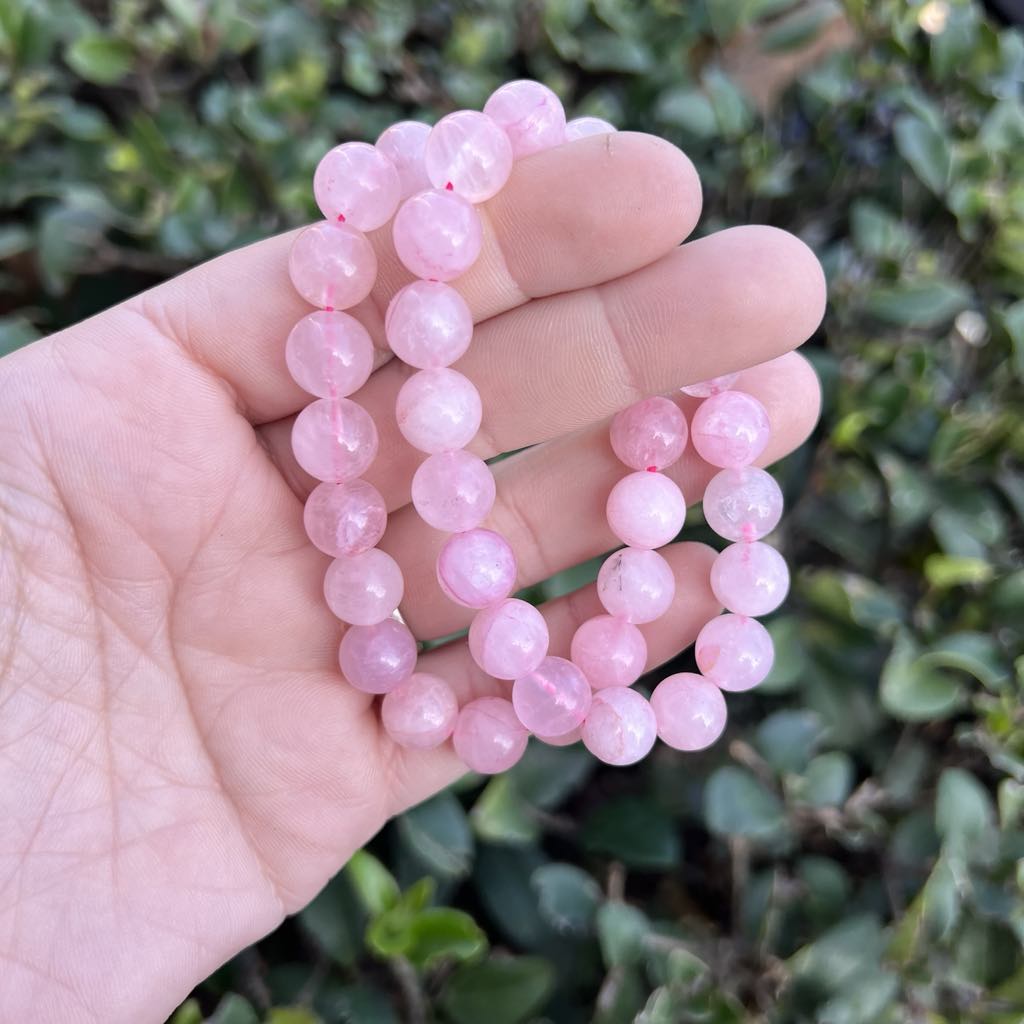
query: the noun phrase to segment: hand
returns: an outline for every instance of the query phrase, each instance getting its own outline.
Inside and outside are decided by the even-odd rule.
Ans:
[[[309,399],[286,376],[282,348],[289,329],[308,310],[289,285],[286,264],[290,235],[235,252],[0,361],[0,821],[0,1019],[48,1022],[159,1022],[200,979],[306,902],[388,818],[454,780],[462,771],[450,748],[415,754],[389,743],[370,698],[345,685],[336,665],[340,628],[323,603],[321,581],[328,560],[303,537],[301,503],[313,483],[295,464],[288,445],[292,417]],[[495,466],[499,497],[490,521],[514,545],[523,587],[614,546],[603,516],[604,497],[622,472],[607,444],[607,417],[638,397],[748,366],[740,385],[766,403],[775,429],[766,463],[801,444],[816,420],[820,396],[813,372],[792,350],[815,329],[823,312],[824,286],[819,266],[802,242],[764,226],[728,230],[678,248],[698,220],[701,190],[690,162],[672,146],[649,136],[622,134],[588,138],[521,162],[503,192],[485,205],[485,252],[457,284],[480,326],[460,367],[479,387],[486,411],[474,450],[482,456],[537,445]],[[408,502],[411,474],[421,458],[396,432],[392,405],[408,369],[388,359],[381,319],[389,297],[406,279],[384,230],[374,233],[381,271],[374,295],[355,310],[378,345],[378,368],[356,399],[375,417],[382,440],[370,478],[387,499],[393,515],[383,545],[406,571],[404,616],[421,640],[465,628],[471,615],[441,597],[432,568],[442,536],[421,524]],[[709,548],[679,543],[666,552],[681,584],[671,613],[644,629],[654,667],[688,644],[717,607],[708,587]],[[460,641],[425,656],[420,665],[449,679],[464,700],[499,685],[478,673]],[[564,653],[576,624],[599,608],[592,586],[546,606],[554,651]],[[670,472],[694,500],[713,471],[690,452]]]

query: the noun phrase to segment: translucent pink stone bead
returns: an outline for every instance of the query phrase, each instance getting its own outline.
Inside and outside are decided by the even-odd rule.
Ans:
[[[374,348],[369,334],[359,321],[344,312],[317,311],[300,319],[290,333],[285,346],[286,365],[292,378],[307,392],[322,398],[345,397],[355,392],[365,384],[373,368]]]
[[[385,316],[385,332],[392,351],[405,363],[420,369],[446,367],[460,358],[467,350],[473,335],[473,319],[466,302],[453,287],[439,282],[420,280],[403,287],[391,300]]]
[[[352,626],[344,633],[339,650],[339,662],[342,673],[353,687],[364,692],[374,694],[386,693],[405,680],[413,673],[417,659],[417,646],[414,637],[404,624],[393,618],[387,618],[377,624],[366,626]]]
[[[732,544],[723,550],[713,562],[710,574],[711,588],[716,598],[726,609],[739,615],[760,616],[775,610],[784,600],[789,588],[789,572],[785,561],[775,548],[762,542]]]
[[[482,416],[482,404],[477,388],[464,376],[448,367],[415,372],[402,386],[396,399],[396,419],[399,430],[409,443],[419,450],[430,454],[461,449],[471,441],[478,431]]]
[[[749,465],[764,451],[770,437],[770,425],[768,415],[763,405],[753,396],[737,391],[724,391],[703,401],[694,414],[691,426],[693,444],[700,457],[712,465],[724,468],[736,468]]]
[[[347,309],[365,299],[372,289],[377,273],[377,258],[372,245],[362,232],[351,225],[321,221],[303,230],[294,240],[289,255],[289,275],[296,290],[309,304],[328,310]]]
[[[520,760],[526,747],[529,735],[520,723],[510,702],[498,697],[483,697],[466,704],[460,712],[453,735],[453,743],[456,754],[468,768],[478,773],[493,774],[507,770]]]
[[[413,477],[411,491],[413,504],[422,519],[436,529],[454,533],[467,531],[479,526],[489,513],[494,503],[496,490],[493,474],[483,460],[463,450],[433,454],[420,465]]]
[[[686,517],[686,503],[680,488],[662,473],[641,471],[627,475],[614,486],[607,499],[606,508],[607,521],[614,534],[625,543],[636,548],[658,548],[672,541],[681,530]]]
[[[406,268],[418,277],[430,280],[449,281],[463,274],[476,260],[482,246],[482,226],[478,213],[468,201],[452,191],[427,190],[414,195],[401,204],[393,224],[393,237],[397,255]]]
[[[316,479],[329,481],[346,481],[361,476],[373,462],[378,448],[378,437],[374,421],[363,408],[349,399],[319,399],[304,408],[299,414],[293,426],[291,439],[293,452],[299,465]]]
[[[659,737],[669,746],[682,751],[695,751],[703,749],[714,743],[724,730],[727,718],[726,704],[721,691],[715,684],[694,673],[681,673],[667,677],[655,688],[650,702],[655,714]]]
[[[616,686],[600,690],[594,696],[591,708],[581,730],[583,743],[594,756],[605,763],[620,766],[636,763],[650,752],[657,737],[657,725],[654,711],[648,701],[638,692],[628,687]]]
[[[401,187],[397,170],[389,159],[374,146],[361,142],[347,142],[328,151],[317,166],[314,176],[313,191],[317,203],[326,220],[348,223],[361,231],[371,231],[385,224],[395,213],[400,197]]]
[[[365,481],[356,479],[344,483],[326,482],[320,483],[307,498],[304,509],[304,523],[307,534],[317,548],[334,557],[358,554],[376,546],[384,533],[387,521],[387,509],[383,498],[377,489]]]
[[[692,384],[680,387],[680,391],[691,397],[706,398],[730,389],[739,377],[739,373],[730,373]]]
[[[571,644],[571,659],[583,672],[594,690],[615,686],[629,686],[639,678],[645,668],[647,657],[647,646],[643,634],[636,626],[622,618],[610,615],[597,615],[583,623],[574,634]]]
[[[677,461],[685,449],[687,438],[687,425],[683,413],[675,403],[664,397],[656,396],[635,403],[614,416],[610,430],[610,439],[613,450],[620,461],[635,470],[663,470]]]
[[[436,569],[438,581],[444,593],[455,602],[469,608],[485,608],[506,598],[514,589],[517,571],[517,564],[513,551],[503,536],[491,530],[477,528],[451,536],[439,552]]]
[[[543,616],[533,605],[519,599],[508,599],[479,611],[470,627],[468,638],[470,652],[477,665],[486,673],[499,679],[515,679],[535,670],[547,656],[549,641],[548,628]]]
[[[508,136],[498,124],[486,114],[470,110],[461,110],[443,117],[432,129],[426,144],[425,160],[428,177],[435,188],[444,189],[450,185],[454,192],[474,204],[482,202],[497,194],[508,179],[513,163],[512,148]]]
[[[735,541],[756,541],[769,534],[779,523],[783,509],[783,497],[778,484],[770,474],[761,469],[749,466],[737,469],[725,469],[714,476],[707,486],[703,500],[704,515],[709,526],[722,537]]]
[[[616,133],[616,127],[606,120],[595,116],[582,116],[569,121],[566,125],[566,142],[589,136]]]
[[[533,671],[515,680],[512,691],[512,701],[515,712],[524,727],[540,736],[562,736],[581,725],[590,709],[592,694],[589,683],[580,669],[567,659],[548,656]]]
[[[675,593],[675,580],[670,566],[660,554],[650,550],[626,548],[609,555],[598,573],[597,588],[600,601],[609,614],[622,617],[632,623],[645,623],[653,621],[665,613],[672,603]]]
[[[554,92],[540,83],[532,80],[516,80],[499,87],[489,98],[483,108],[484,113],[495,120],[508,134],[515,158],[519,158],[564,143],[566,133],[566,120],[562,104]]]
[[[336,559],[328,568],[324,582],[324,593],[328,606],[337,618],[352,625],[369,626],[379,623],[391,616],[401,601],[404,590],[404,581],[400,568],[391,556],[376,547],[359,554]]]
[[[447,682],[436,676],[424,673],[415,673],[386,694],[381,704],[381,720],[388,735],[400,746],[412,749],[432,749],[445,742],[453,732],[459,714],[458,703],[453,691]]]
[[[562,747],[571,745],[577,742],[581,739],[581,727],[577,727],[569,732],[560,736],[551,737],[538,735],[537,739],[546,744],[551,746]]]
[[[426,123],[411,121],[401,121],[391,126],[382,133],[375,144],[377,149],[390,160],[399,176],[401,199],[405,199],[417,192],[430,188],[430,181],[427,175],[424,156],[426,144],[431,128]]]
[[[761,683],[766,678],[773,664],[774,650],[770,635],[763,625],[754,618],[726,613],[710,620],[698,635],[695,647],[696,660],[702,674],[724,690],[738,692],[749,690]]]

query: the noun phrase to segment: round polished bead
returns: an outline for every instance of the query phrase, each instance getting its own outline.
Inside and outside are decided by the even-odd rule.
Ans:
[[[426,171],[424,155],[426,144],[431,128],[425,123],[413,121],[401,121],[387,128],[376,141],[376,147],[394,166],[399,178],[401,199],[405,199],[417,192],[431,188]]]
[[[606,120],[595,116],[582,116],[567,122],[565,134],[567,142],[588,136],[608,134],[616,132],[616,127]]]
[[[580,741],[581,737],[581,727],[577,727],[569,732],[560,736],[549,737],[537,735],[537,739],[550,746],[562,747],[571,745]]]
[[[776,549],[762,542],[742,543],[733,544],[724,549],[713,562],[710,574],[711,588],[716,598],[726,609],[739,615],[760,616],[775,610],[785,598],[789,588],[789,572],[785,561]]]
[[[454,288],[440,282],[420,280],[403,287],[391,300],[385,316],[385,333],[393,353],[407,364],[422,369],[446,367],[460,358],[467,351],[473,335],[473,319],[466,302]]]
[[[386,694],[381,704],[381,720],[386,732],[399,746],[412,749],[432,749],[445,742],[453,732],[459,713],[458,702],[452,689],[446,681],[436,676],[425,673],[415,673]]]
[[[727,718],[727,709],[721,690],[713,683],[694,673],[681,673],[665,678],[654,690],[650,702],[655,714],[659,738],[669,746],[680,751],[695,751],[703,749],[714,743],[724,730]]]
[[[377,258],[372,245],[363,233],[352,225],[322,221],[303,230],[294,240],[289,255],[289,275],[296,290],[308,303],[326,310],[347,309],[359,303],[369,295],[377,276]]]
[[[361,231],[371,231],[385,224],[395,213],[400,198],[401,186],[397,170],[389,159],[374,146],[361,142],[347,142],[328,151],[317,166],[314,176],[313,189],[317,204],[326,219],[350,224]]]
[[[657,548],[669,543],[679,534],[686,517],[686,503],[683,495],[676,483],[661,473],[641,471],[627,475],[614,486],[607,499],[606,508],[607,521],[613,533],[624,543],[637,548]]]
[[[632,623],[645,623],[653,621],[665,613],[672,603],[675,593],[675,580],[671,568],[664,558],[655,551],[631,548],[626,548],[615,552],[606,559],[598,574],[597,586],[598,596],[606,611],[613,616],[619,616]]]
[[[496,492],[494,477],[486,463],[478,457],[463,450],[433,454],[421,464],[413,476],[411,491],[413,505],[420,516],[427,524],[437,529],[453,533],[468,531],[479,525],[489,513],[494,503]]]
[[[387,524],[387,511],[385,502],[378,490],[364,480],[355,479],[344,483],[323,482],[313,489],[306,501],[304,509],[304,523],[307,534],[317,548],[334,557],[358,554],[376,546],[383,535]]]
[[[498,124],[486,114],[470,110],[461,110],[443,117],[432,129],[426,144],[425,157],[427,174],[436,189],[449,188],[472,203],[480,203],[492,197],[503,187],[511,172],[513,161],[512,148],[508,136]]]
[[[770,425],[767,411],[757,399],[743,392],[725,391],[704,400],[693,415],[691,434],[694,447],[701,458],[712,465],[724,468],[736,468],[749,465],[764,451],[770,437]]]
[[[592,692],[587,679],[577,666],[567,659],[548,656],[533,671],[517,678],[513,684],[512,701],[515,712],[524,727],[540,736],[559,737],[580,726],[591,708]]]
[[[328,568],[324,581],[324,593],[328,606],[337,618],[352,625],[363,626],[376,625],[391,616],[401,602],[404,590],[404,582],[401,570],[393,558],[377,547],[359,554],[335,559]]]
[[[290,374],[297,384],[306,391],[320,398],[345,397],[355,392],[365,384],[373,368],[374,350],[371,338],[361,323],[344,312],[315,311],[299,320],[288,336],[285,349],[286,364]]]
[[[441,590],[454,602],[469,608],[485,608],[505,599],[514,589],[517,571],[517,564],[513,551],[503,536],[491,530],[478,528],[452,535],[444,545],[438,556],[436,570]]]
[[[766,678],[773,664],[774,652],[771,636],[762,624],[753,618],[732,614],[725,614],[710,620],[698,635],[695,646],[695,657],[702,674],[724,690],[735,692],[746,691],[758,685]]]
[[[417,644],[407,626],[393,618],[387,618],[380,622],[367,626],[352,626],[344,633],[339,650],[339,662],[342,673],[353,687],[364,692],[374,694],[386,693],[405,680],[414,672],[417,659]]]
[[[663,470],[677,461],[685,449],[688,431],[685,418],[679,407],[667,398],[656,396],[635,403],[614,416],[610,430],[610,439],[613,450],[620,461],[635,470]]]
[[[416,276],[430,280],[449,281],[463,274],[476,260],[482,245],[482,225],[477,210],[465,199],[449,190],[428,190],[413,195],[401,205],[393,223],[393,237],[397,255],[406,268]]]
[[[721,536],[732,541],[757,541],[771,532],[779,523],[783,509],[783,497],[778,484],[770,474],[759,468],[748,466],[736,469],[725,469],[714,476],[707,486],[703,500],[704,515],[708,525]]]
[[[494,697],[483,697],[466,704],[460,712],[453,735],[453,743],[456,754],[469,769],[478,773],[493,774],[507,770],[518,762],[526,748],[529,734],[519,721],[511,703],[505,699]]]
[[[538,82],[530,80],[516,80],[499,87],[489,98],[483,108],[484,113],[495,120],[506,132],[510,140],[514,156],[518,158],[562,144],[566,137],[566,118],[561,102],[552,90]]]
[[[469,628],[468,643],[470,652],[477,665],[487,674],[500,679],[515,679],[534,671],[547,655],[549,640],[548,628],[543,615],[532,605],[519,599],[508,599],[479,611]]]
[[[597,615],[584,622],[576,631],[571,642],[570,658],[583,672],[594,690],[616,686],[629,686],[639,678],[645,667],[647,659],[647,646],[643,634],[636,626],[622,618],[611,615]]]
[[[312,476],[320,480],[342,482],[361,476],[372,463],[378,450],[378,435],[372,418],[360,405],[348,399],[319,399],[305,407],[299,414],[293,425],[291,438],[293,452],[299,465]]]
[[[739,373],[730,373],[692,384],[680,387],[680,391],[691,397],[700,398],[707,398],[730,389],[739,377]]]
[[[625,686],[613,686],[595,693],[590,710],[582,726],[581,734],[584,745],[598,759],[611,765],[622,766],[638,762],[650,752],[657,737],[657,725],[654,711],[648,701],[637,691]]]
[[[400,388],[396,402],[396,419],[399,430],[410,444],[421,451],[435,453],[457,450],[466,446],[478,432],[482,416],[482,404],[477,388],[464,376],[448,367],[415,372]]]

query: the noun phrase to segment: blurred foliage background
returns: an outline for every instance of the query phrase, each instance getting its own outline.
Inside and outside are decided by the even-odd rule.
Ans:
[[[798,234],[817,250],[830,277],[830,313],[809,349],[825,387],[824,419],[811,441],[778,469],[791,508],[778,539],[796,570],[793,598],[771,624],[780,654],[771,678],[757,693],[731,698],[727,737],[706,755],[685,757],[662,748],[635,769],[600,769],[581,749],[536,748],[506,777],[465,782],[392,823],[307,909],[207,981],[177,1013],[174,1024],[442,1021],[448,1024],[760,1022],[1011,1024],[1024,1020],[1024,713],[1022,518],[1024,502],[1024,38],[971,2],[772,0],[488,0],[444,3],[253,0],[0,0],[0,353],[76,320],[207,257],[313,217],[310,177],[320,155],[339,138],[373,138],[392,120],[479,105],[501,80],[530,75],[551,84],[570,109],[669,137],[694,157],[706,187],[703,233],[747,220],[774,223]],[[539,597],[580,584],[591,566],[542,587]],[[698,513],[688,530],[705,540]]]

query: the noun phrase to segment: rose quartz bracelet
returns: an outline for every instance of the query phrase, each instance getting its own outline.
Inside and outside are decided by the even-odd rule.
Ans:
[[[292,248],[289,271],[298,293],[320,309],[299,321],[286,342],[287,365],[298,384],[318,398],[297,417],[292,442],[297,462],[321,482],[306,502],[305,525],[313,544],[334,558],[325,576],[324,593],[332,612],[348,625],[339,650],[340,667],[351,686],[383,696],[380,713],[385,730],[399,745],[427,750],[451,739],[465,765],[485,774],[508,769],[521,757],[531,733],[554,745],[582,739],[595,756],[611,764],[631,764],[649,752],[657,735],[677,749],[696,750],[715,740],[725,723],[722,689],[745,690],[763,680],[773,657],[768,633],[752,618],[777,606],[789,584],[784,561],[760,541],[781,515],[781,496],[771,476],[750,466],[768,442],[767,414],[755,398],[729,389],[725,378],[682,390],[705,399],[693,417],[692,442],[705,461],[723,468],[706,489],[705,512],[712,528],[735,543],[716,559],[711,588],[731,613],[709,622],[696,642],[702,675],[682,673],[662,681],[649,702],[631,686],[644,670],[648,653],[639,625],[664,615],[676,592],[671,567],[655,549],[672,541],[682,528],[687,506],[679,487],[661,472],[679,458],[687,443],[687,425],[681,409],[667,398],[650,398],[620,413],[612,423],[612,447],[632,471],[613,488],[607,503],[608,525],[627,546],[609,557],[600,571],[597,590],[607,613],[582,624],[572,641],[571,660],[548,655],[548,628],[538,609],[513,597],[517,560],[505,537],[482,526],[496,499],[495,481],[485,461],[467,450],[482,421],[481,399],[473,383],[452,367],[472,343],[473,320],[465,301],[450,283],[471,267],[482,248],[483,228],[475,207],[500,192],[516,159],[588,135],[616,130],[598,117],[567,122],[557,96],[539,82],[517,81],[498,88],[481,112],[459,110],[433,126],[403,121],[384,131],[375,146],[349,142],[329,151],[316,170],[313,192],[326,219],[300,233]],[[412,503],[425,523],[449,534],[437,558],[437,579],[446,597],[476,611],[468,636],[470,655],[486,674],[510,684],[510,698],[482,697],[459,708],[451,687],[437,676],[416,671],[416,642],[396,611],[405,587],[398,564],[376,546],[386,526],[386,505],[377,490],[360,478],[377,454],[377,431],[366,411],[347,397],[362,387],[372,369],[373,347],[365,328],[344,311],[367,297],[377,276],[374,250],[363,234],[392,220],[394,246],[400,261],[418,278],[394,295],[385,315],[385,334],[393,353],[413,370],[398,394],[395,413],[401,435],[425,456],[412,481]]]

